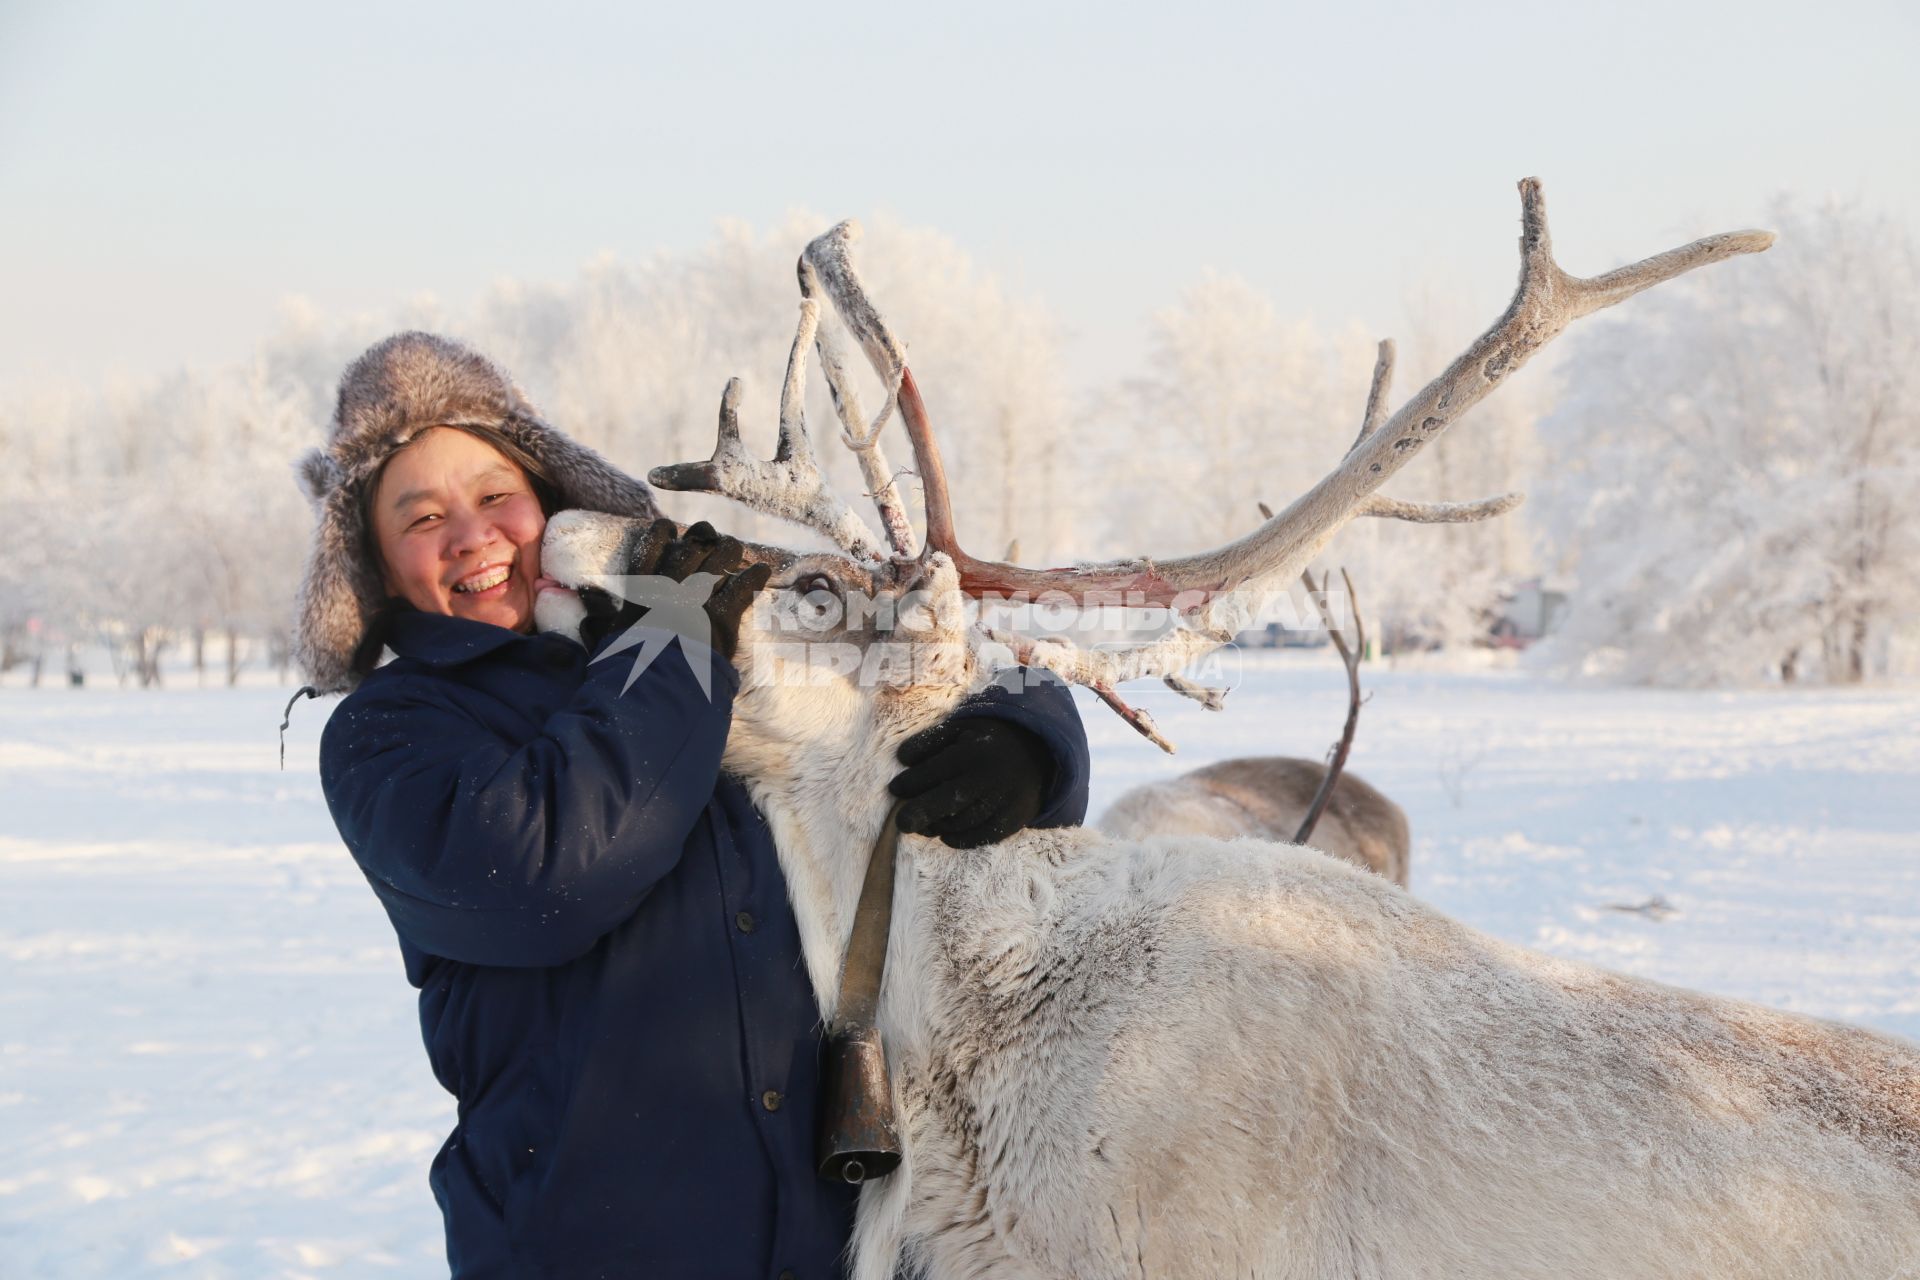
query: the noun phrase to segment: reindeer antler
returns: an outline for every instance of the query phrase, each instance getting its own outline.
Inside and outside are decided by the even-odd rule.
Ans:
[[[739,378],[730,379],[722,394],[715,450],[708,461],[664,465],[649,471],[650,482],[668,490],[710,492],[736,500],[749,507],[817,530],[857,560],[871,562],[885,558],[872,531],[827,484],[819,468],[806,425],[804,405],[807,350],[818,332],[819,306],[810,298],[804,299],[781,393],[779,437],[772,460],[754,459],[743,446],[738,420]]]
[[[1352,746],[1362,700],[1359,681],[1359,664],[1365,654],[1366,637],[1351,576],[1343,566],[1341,571],[1346,590],[1347,616],[1353,620],[1353,640],[1348,640],[1345,621],[1335,621],[1329,601],[1330,574],[1323,572],[1320,582],[1316,585],[1310,571],[1302,571],[1303,584],[1326,625],[1330,639],[1342,661],[1348,678],[1349,706],[1341,737],[1330,752],[1326,771],[1312,801],[1293,838],[1294,844],[1307,844],[1342,774]]]
[[[929,543],[953,557],[968,591],[1069,592],[1142,591],[1150,603],[1169,604],[1182,592],[1222,593],[1270,578],[1290,581],[1335,532],[1357,514],[1454,519],[1467,510],[1492,512],[1507,499],[1492,499],[1441,515],[1445,508],[1367,499],[1420,450],[1573,321],[1699,266],[1769,247],[1774,237],[1766,231],[1744,231],[1711,236],[1590,280],[1569,276],[1553,261],[1539,180],[1522,180],[1522,277],[1511,305],[1498,322],[1387,421],[1363,435],[1338,467],[1273,519],[1234,543],[1197,554],[1160,562],[1145,557],[1067,568],[1036,570],[973,558],[958,547],[932,429],[909,370],[903,377],[900,402],[927,493]],[[1376,383],[1384,398],[1384,382],[1377,370]]]
[[[1237,541],[1194,555],[1162,561],[1144,557],[1041,570],[971,557],[959,544],[939,452],[925,404],[902,353],[852,277],[826,277],[827,289],[885,378],[898,365],[898,399],[926,496],[927,550],[945,552],[959,568],[962,590],[971,595],[1064,593],[1086,604],[1112,599],[1174,608],[1185,624],[1150,644],[1115,651],[1091,652],[991,633],[1019,657],[1096,690],[1148,736],[1166,746],[1146,716],[1126,708],[1111,691],[1126,680],[1155,676],[1196,697],[1208,692],[1178,677],[1179,671],[1247,626],[1266,597],[1299,574],[1340,528],[1359,515],[1432,523],[1486,519],[1518,506],[1520,494],[1509,494],[1470,503],[1414,503],[1391,499],[1377,492],[1403,465],[1573,321],[1702,265],[1769,247],[1774,236],[1761,230],[1714,235],[1589,280],[1570,276],[1553,260],[1540,182],[1530,177],[1519,184],[1522,201],[1521,274],[1514,298],[1501,318],[1399,411],[1382,421],[1394,358],[1392,343],[1382,343],[1359,436],[1339,465],[1291,505]]]
[[[1181,670],[1249,625],[1266,599],[1284,589],[1344,525],[1360,515],[1426,523],[1482,520],[1513,509],[1522,495],[1508,494],[1466,503],[1420,503],[1394,499],[1377,492],[1401,467],[1574,320],[1705,264],[1769,247],[1772,233],[1748,230],[1709,237],[1592,279],[1573,278],[1553,261],[1540,182],[1530,177],[1519,184],[1522,201],[1521,273],[1513,301],[1497,322],[1393,415],[1385,414],[1395,355],[1391,342],[1382,342],[1358,436],[1344,458],[1307,492],[1239,540],[1198,554],[1158,561],[1147,556],[1044,570],[976,558],[961,548],[931,417],[900,345],[866,294],[850,259],[858,224],[844,221],[809,244],[797,269],[805,299],[782,400],[781,445],[772,463],[751,460],[739,443],[734,382],[722,403],[719,443],[710,462],[659,468],[650,474],[664,488],[705,489],[816,528],[863,561],[880,558],[879,544],[865,524],[826,489],[814,461],[801,407],[806,343],[817,340],[845,442],[855,452],[897,558],[909,556],[911,528],[877,437],[897,406],[909,436],[925,498],[926,536],[920,554],[945,553],[958,569],[961,590],[970,596],[1063,594],[1084,607],[1109,603],[1170,608],[1179,625],[1153,643],[1095,652],[982,629],[1025,664],[1042,666],[1097,693],[1143,733],[1171,751],[1148,717],[1121,702],[1114,688],[1129,680],[1152,676],[1213,707],[1222,696],[1179,675]],[[866,421],[833,341],[820,332],[815,295],[823,291],[881,379],[887,401]]]
[[[904,353],[890,340],[877,344],[870,340],[875,328],[884,333],[874,312],[875,325],[859,330],[847,316],[861,317],[835,304],[882,378],[887,400],[870,422],[865,419],[857,393],[829,327],[820,326],[815,340],[833,403],[842,424],[842,442],[856,455],[869,496],[874,500],[895,556],[905,558],[913,555],[914,535],[892,471],[877,440],[892,415],[897,399],[900,375],[904,369]],[[849,245],[860,237],[859,223],[847,219],[809,243],[796,267],[803,298],[813,299],[822,289],[821,274],[835,280],[840,294],[865,299],[849,254]]]
[[[1392,518],[1415,523],[1455,523],[1474,522],[1506,514],[1524,501],[1524,494],[1509,493],[1469,503],[1428,503],[1406,502],[1375,493],[1368,498],[1355,515]],[[1357,450],[1384,422],[1397,349],[1392,339],[1382,339],[1378,345],[1377,356],[1361,427],[1348,453]],[[1262,504],[1262,516],[1270,520],[1273,513]]]

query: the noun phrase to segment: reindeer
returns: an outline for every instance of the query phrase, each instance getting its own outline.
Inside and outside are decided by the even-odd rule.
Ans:
[[[903,1162],[862,1189],[850,1262],[856,1280],[889,1280],[900,1267],[928,1277],[1569,1277],[1892,1277],[1920,1266],[1920,1047],[1858,1030],[1614,975],[1510,946],[1451,921],[1382,878],[1297,846],[1188,837],[1125,840],[1069,829],[1029,831],[977,852],[901,836],[892,893],[876,1019],[889,1056]],[[1443,510],[1381,497],[1380,485],[1571,321],[1700,265],[1768,246],[1764,232],[1717,235],[1590,280],[1568,276],[1553,262],[1539,183],[1523,181],[1520,286],[1504,317],[1298,500],[1240,540],[1196,556],[1035,570],[972,558],[959,547],[927,410],[900,348],[858,286],[845,223],[811,245],[801,265],[802,308],[772,461],[745,453],[730,385],[712,459],[654,471],[662,486],[718,492],[825,533],[840,553],[787,552],[738,659],[744,674],[724,763],[748,782],[774,830],[823,1016],[832,1021],[871,847],[888,822],[893,750],[1012,660],[1080,682],[1151,737],[1158,731],[1115,692],[1125,679],[1167,678],[1238,629],[1252,603],[1293,576],[1352,517],[1470,518],[1507,500]],[[887,529],[890,552],[822,482],[800,411],[799,389],[824,290],[881,375],[887,403],[868,421],[830,340],[819,340],[821,363]],[[1180,627],[1140,648],[1090,653],[1012,635],[981,621],[973,602],[1004,591],[1133,592],[1178,612]],[[785,641],[825,591],[903,604],[887,632],[871,617],[827,619],[818,635],[868,655],[910,641],[916,660],[866,684]],[[543,565],[572,585],[617,572],[631,527],[576,512],[550,523]],[[895,407],[903,418],[926,497],[926,543],[917,554],[877,436]],[[567,628],[578,616],[551,593],[541,625]]]
[[[1406,887],[1409,882],[1410,834],[1406,812],[1388,797],[1350,771],[1334,775],[1329,764],[1296,756],[1239,757],[1200,767],[1172,779],[1137,785],[1116,798],[1096,822],[1100,831],[1118,840],[1136,840],[1156,835],[1190,834],[1225,839],[1244,837],[1308,845]],[[1325,808],[1316,825],[1303,836],[1300,831],[1318,801]],[[1319,800],[1331,781],[1330,797]]]
[[[1326,763],[1297,757],[1270,756],[1234,758],[1199,768],[1173,779],[1142,784],[1122,793],[1096,823],[1102,832],[1119,840],[1181,834],[1223,838],[1250,837],[1311,846],[1408,887],[1411,844],[1406,814],[1396,803],[1345,769],[1361,705],[1358,665],[1366,645],[1351,578],[1343,572],[1355,634],[1350,640],[1328,606],[1327,575],[1316,585],[1310,572],[1302,574],[1307,593],[1328,621],[1329,637],[1342,660],[1348,678],[1349,706],[1343,732]],[[1376,419],[1391,375],[1394,351],[1391,341],[1381,342],[1367,418]],[[1272,509],[1261,503],[1262,518],[1272,519]],[[1363,425],[1362,438],[1373,428]]]

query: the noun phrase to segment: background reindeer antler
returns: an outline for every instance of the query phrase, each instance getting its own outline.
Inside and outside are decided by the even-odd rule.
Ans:
[[[1294,837],[1293,843],[1306,844],[1331,798],[1348,759],[1354,739],[1362,700],[1359,681],[1359,664],[1365,652],[1366,637],[1351,577],[1343,567],[1341,572],[1346,594],[1348,616],[1352,619],[1354,634],[1349,641],[1344,622],[1336,623],[1328,599],[1329,575],[1324,573],[1316,586],[1310,571],[1302,571],[1302,581],[1327,626],[1330,639],[1343,662],[1349,685],[1349,705],[1341,736],[1331,751],[1325,775]]]

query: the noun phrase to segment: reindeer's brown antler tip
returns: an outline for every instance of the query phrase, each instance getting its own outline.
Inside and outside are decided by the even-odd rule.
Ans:
[[[671,491],[704,491],[712,488],[715,482],[714,470],[711,463],[701,462],[689,462],[658,466],[648,471],[648,480],[653,486]]]
[[[724,388],[720,406],[715,450],[708,460],[661,465],[651,469],[648,474],[649,483],[671,491],[718,491],[722,483],[722,465],[737,463],[743,454],[738,418],[742,387],[741,379],[735,377],[729,379]]]

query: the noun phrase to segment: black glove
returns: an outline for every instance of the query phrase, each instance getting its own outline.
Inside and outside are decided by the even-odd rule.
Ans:
[[[741,619],[772,574],[771,566],[760,564],[741,569],[746,550],[740,540],[720,535],[704,520],[679,533],[673,521],[662,518],[649,527],[632,549],[622,570],[627,576],[657,576],[680,582],[701,571],[721,577],[703,605],[710,621],[713,646],[730,660],[737,648]],[[648,611],[645,605],[620,600],[601,588],[586,586],[578,591],[588,616],[580,624],[580,641],[596,655],[606,641],[643,619]]]
[[[752,606],[755,595],[766,587],[772,574],[772,565],[761,563],[740,569],[736,559],[733,571],[724,573],[703,607],[710,620],[713,647],[726,659],[731,660],[736,652],[742,619]],[[705,571],[718,572],[710,560]]]
[[[937,837],[954,848],[971,848],[998,842],[1027,827],[1039,814],[1053,774],[1052,755],[1035,733],[1004,720],[984,717],[947,721],[915,735],[902,744],[897,757],[909,767],[890,780],[889,791],[906,800],[898,814],[899,830]]]

